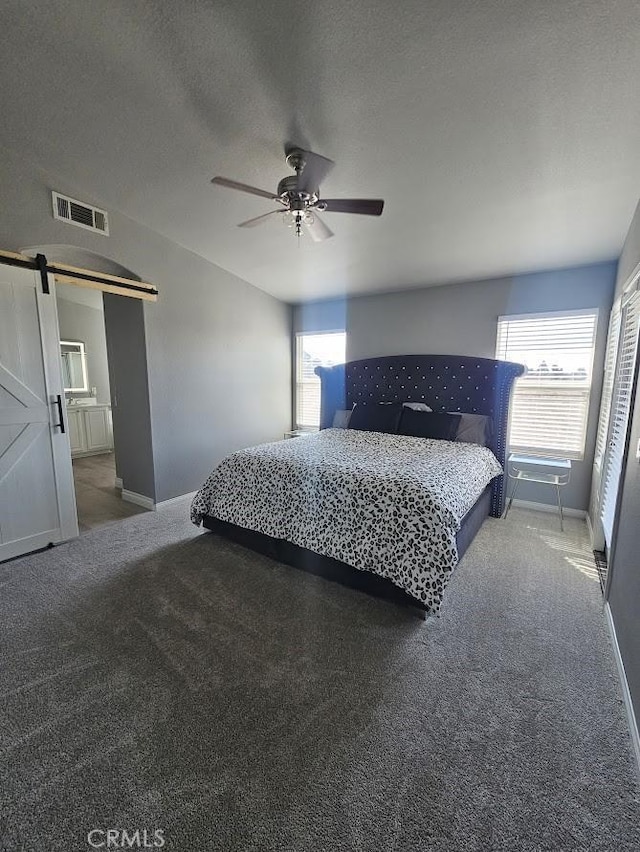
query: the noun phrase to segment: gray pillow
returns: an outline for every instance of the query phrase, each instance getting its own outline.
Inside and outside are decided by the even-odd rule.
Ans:
[[[333,420],[332,425],[333,428],[337,428],[344,429],[348,428],[349,421],[353,410],[336,410]]]
[[[450,413],[462,415],[455,437],[455,441],[469,443],[474,443],[483,446],[487,446],[490,442],[492,435],[492,420],[489,416],[470,413],[452,412]]]

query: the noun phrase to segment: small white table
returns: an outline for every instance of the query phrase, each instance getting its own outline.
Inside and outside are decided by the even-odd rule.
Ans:
[[[554,486],[556,491],[560,522],[560,528],[563,532],[563,510],[561,501],[560,488],[569,483],[571,472],[571,463],[570,459],[549,458],[510,454],[508,458],[507,467],[508,478],[515,480],[504,516],[506,518],[515,496],[520,481],[526,481]]]

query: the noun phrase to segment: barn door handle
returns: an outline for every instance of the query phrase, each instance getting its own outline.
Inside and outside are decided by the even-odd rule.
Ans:
[[[64,419],[63,412],[62,399],[60,394],[58,394],[56,400],[57,405],[58,409],[59,419],[60,422],[58,424],[54,424],[54,428],[59,428],[61,433],[64,434],[66,430],[65,429]]]

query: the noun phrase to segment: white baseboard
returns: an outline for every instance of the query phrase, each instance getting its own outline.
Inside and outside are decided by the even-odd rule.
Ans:
[[[115,479],[115,487],[118,489],[122,490],[123,488],[123,481],[121,477],[116,476]]]
[[[72,452],[72,459],[79,458],[83,458],[101,455],[113,454],[113,448],[104,448],[91,450],[81,451],[76,451]]]
[[[192,500],[195,495],[196,495],[197,491],[193,491],[167,500],[161,501],[155,504],[155,510],[161,510],[170,507],[176,503],[187,499]]]
[[[532,510],[558,514],[558,509],[557,505],[514,499],[513,502],[513,507],[528,509]],[[568,517],[586,518],[587,514],[585,510],[578,510],[571,508],[563,507],[563,514]]]
[[[123,500],[130,502],[150,510],[155,511],[162,510],[171,506],[178,502],[188,499],[193,499],[197,491],[190,492],[167,500],[156,503],[152,498],[133,492],[123,488],[121,496]]]
[[[147,509],[151,510],[155,510],[155,503],[153,499],[143,495],[128,490],[123,488],[121,496],[123,500],[133,503]]]
[[[639,774],[640,776],[640,737],[637,720],[622,658],[619,647],[613,619],[609,604],[606,601],[604,606],[605,618],[612,642],[614,656],[616,661],[622,693],[623,700],[627,714],[633,749]]]

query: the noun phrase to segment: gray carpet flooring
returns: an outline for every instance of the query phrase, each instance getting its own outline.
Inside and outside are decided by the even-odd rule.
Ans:
[[[88,850],[87,833],[112,829],[162,831],[166,850],[285,850],[289,852],[413,850],[484,852],[491,850],[639,850],[639,792],[615,666],[606,633],[598,581],[582,522],[568,518],[564,536],[558,532],[557,518],[514,509],[506,522],[488,519],[452,578],[440,617],[423,622],[399,608],[260,557],[190,526],[184,503],[162,512],[145,514],[88,533],[72,543],[0,566],[2,728],[0,773],[2,850],[31,852]]]

